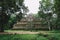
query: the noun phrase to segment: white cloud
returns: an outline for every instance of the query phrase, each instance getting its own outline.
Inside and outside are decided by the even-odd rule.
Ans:
[[[28,6],[29,12],[30,13],[37,13],[39,9],[38,10],[39,4],[39,0],[25,0],[24,2],[26,7],[27,6]]]

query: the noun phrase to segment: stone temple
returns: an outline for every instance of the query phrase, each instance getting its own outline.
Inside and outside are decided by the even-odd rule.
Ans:
[[[39,18],[35,18],[31,15],[27,15],[29,16],[23,18],[18,22],[15,24],[14,25],[13,29],[24,29],[22,30],[29,29],[48,29],[47,25],[43,24],[45,25],[41,25],[41,20],[43,19]]]

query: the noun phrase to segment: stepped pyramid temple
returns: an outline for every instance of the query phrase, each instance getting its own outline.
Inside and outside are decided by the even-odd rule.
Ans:
[[[41,27],[41,19],[39,18],[35,18],[31,15],[27,15],[29,16],[22,18],[20,22],[18,22],[15,24],[14,25],[13,29],[42,29],[40,28],[44,29],[49,28],[45,25],[42,25]]]

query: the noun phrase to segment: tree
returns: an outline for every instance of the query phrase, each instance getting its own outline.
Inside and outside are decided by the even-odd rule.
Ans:
[[[59,4],[60,0],[54,0],[55,4],[54,6],[55,8],[55,12],[57,15],[57,22],[56,23],[58,28],[60,29],[60,2]]]
[[[24,12],[26,8],[27,9],[23,4],[23,1],[25,0],[0,0],[0,32],[4,32],[4,25],[9,24],[11,29],[15,23],[20,20],[21,20],[23,13],[21,10],[21,8]]]
[[[44,21],[43,24],[45,23],[46,25],[46,22],[50,31],[51,29],[51,20],[53,13],[53,3],[51,3],[51,0],[44,0],[40,1],[40,8],[39,6],[40,11],[38,13],[40,17],[40,18],[44,19],[41,21]]]

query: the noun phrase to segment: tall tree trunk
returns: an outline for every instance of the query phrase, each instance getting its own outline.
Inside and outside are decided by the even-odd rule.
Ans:
[[[51,30],[50,23],[48,20],[48,26],[49,30]]]
[[[51,29],[49,17],[45,18],[47,19],[47,24],[48,22],[47,26],[48,25],[49,32]]]
[[[2,23],[0,26],[0,32],[4,32],[4,29]]]
[[[0,27],[0,32],[4,32],[4,31],[3,27]]]
[[[4,27],[3,26],[5,22],[3,21],[5,21],[4,16],[5,12],[4,14],[5,10],[4,6],[5,8],[4,4],[4,0],[2,0],[1,7],[2,7],[0,11],[0,32],[4,32]]]

